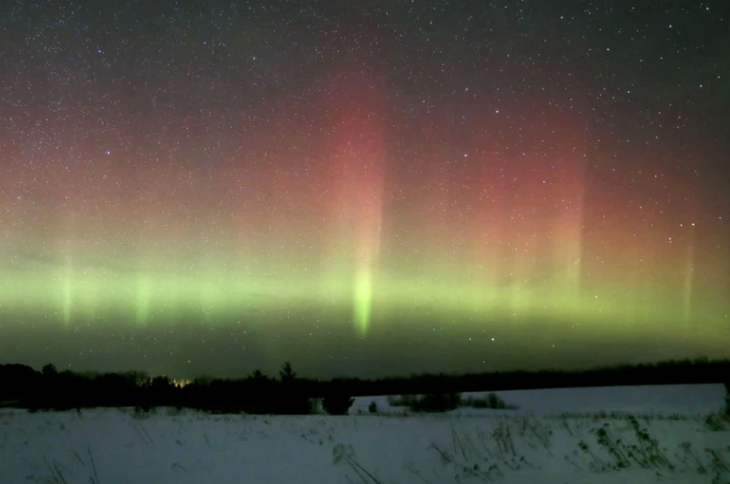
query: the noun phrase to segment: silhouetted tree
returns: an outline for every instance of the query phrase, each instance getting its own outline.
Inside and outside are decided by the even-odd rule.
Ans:
[[[42,370],[42,374],[44,378],[48,379],[52,378],[57,377],[58,373],[57,369],[56,369],[55,365],[54,365],[50,363],[43,366]]]
[[[350,396],[343,393],[333,392],[326,396],[322,401],[322,406],[327,413],[331,415],[345,415],[354,402],[354,398],[351,398]]]
[[[294,371],[290,362],[285,362],[280,372],[280,379],[278,391],[275,400],[276,404],[272,406],[271,412],[276,413],[293,415],[300,414],[310,414],[312,411],[312,404],[309,396],[306,392],[302,381],[300,381]]]
[[[148,402],[152,405],[172,405],[177,388],[173,384],[168,376],[157,376],[152,379],[146,388]]]
[[[149,385],[149,388],[154,391],[163,392],[174,388],[174,387],[168,376],[157,376],[152,379]]]
[[[292,382],[296,380],[297,376],[292,367],[291,363],[287,361],[283,365],[282,369],[280,371],[280,378],[281,382],[285,383]]]
[[[132,385],[139,387],[141,387],[149,384],[151,380],[149,374],[143,371],[132,370],[119,374],[123,377]]]
[[[33,393],[38,391],[41,385],[42,375],[29,366],[17,364],[9,364],[5,365],[0,365],[0,401],[6,400],[11,401],[30,397]]]

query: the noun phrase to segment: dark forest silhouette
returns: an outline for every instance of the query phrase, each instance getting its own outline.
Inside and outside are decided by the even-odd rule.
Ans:
[[[352,378],[340,378],[325,381],[298,377],[290,363],[285,363],[276,379],[256,371],[242,379],[197,378],[185,386],[177,386],[166,376],[151,377],[145,373],[137,371],[92,375],[58,370],[50,363],[39,372],[28,366],[17,364],[0,365],[0,405],[31,409],[76,409],[92,407],[136,407],[144,409],[160,406],[197,409],[219,412],[242,412],[256,414],[307,414],[312,412],[312,399],[322,399],[323,408],[332,414],[346,414],[355,396],[437,394],[445,395],[466,392],[599,386],[716,383],[724,382],[730,393],[730,360],[695,359],[647,364],[602,367],[580,371],[547,370],[534,372],[521,371],[457,375],[425,374],[372,380]]]

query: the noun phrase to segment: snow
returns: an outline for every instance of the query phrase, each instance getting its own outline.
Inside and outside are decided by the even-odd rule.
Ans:
[[[146,414],[129,409],[99,409],[64,412],[30,412],[14,409],[0,409],[0,484],[31,483],[72,484],[245,483],[344,483],[373,484],[494,482],[559,484],[596,483],[730,483],[730,422],[719,419],[713,427],[706,423],[707,416],[723,407],[723,385],[680,385],[676,386],[593,388],[497,392],[507,403],[519,405],[519,411],[462,409],[447,414],[403,415],[400,408],[389,408],[386,397],[358,398],[348,417],[214,415],[163,408]],[[381,413],[371,415],[366,408],[375,399]],[[613,443],[614,455],[598,442],[603,438]]]
[[[707,385],[671,385],[568,388],[537,390],[499,391],[494,393],[501,397],[506,403],[517,405],[521,411],[537,414],[586,413],[605,412],[648,413],[693,415],[719,412],[724,406],[725,390],[723,384]],[[380,410],[391,412],[403,412],[399,407],[391,408],[385,396],[371,398],[365,397],[357,398],[352,408],[367,411],[367,407],[371,401],[375,401]],[[483,397],[486,392],[462,393],[463,398],[472,397]],[[459,413],[470,412],[470,409],[460,409]]]

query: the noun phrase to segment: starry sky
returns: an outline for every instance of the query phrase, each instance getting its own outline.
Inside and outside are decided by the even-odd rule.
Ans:
[[[582,367],[695,356],[730,357],[730,3],[726,1],[556,1],[324,0],[198,2],[7,0],[0,5],[0,361],[40,365],[53,361],[59,369],[113,371],[136,369],[178,377],[246,375],[257,368],[272,374],[287,359],[300,374],[318,377]]]

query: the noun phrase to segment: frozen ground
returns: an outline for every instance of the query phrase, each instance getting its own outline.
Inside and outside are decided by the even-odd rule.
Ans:
[[[723,409],[725,392],[723,384],[715,385],[674,385],[574,388],[494,392],[509,404],[517,405],[520,411],[541,415],[567,413],[624,412],[642,414],[650,413],[691,415],[705,415]],[[378,408],[387,412],[402,412],[401,408],[390,408],[386,396],[371,398],[365,397],[356,399],[352,409],[366,411],[370,401],[376,401]],[[483,397],[485,392],[463,393],[463,397]],[[458,413],[469,413],[475,411],[468,409],[460,409]],[[479,415],[484,415],[483,411],[477,411]]]
[[[730,483],[730,422],[706,417],[722,408],[724,390],[721,385],[688,385],[680,386],[544,390],[498,393],[508,403],[521,406],[519,411],[462,410],[440,415],[401,415],[402,408],[389,409],[386,397],[359,398],[348,417],[313,416],[299,417],[225,416],[161,409],[145,415],[130,409],[88,410],[58,413],[31,413],[10,409],[0,410],[0,484],[31,483],[69,484],[254,483],[356,483],[360,484],[443,483],[539,483],[543,484],[614,483]],[[366,407],[375,399],[382,414],[369,414]]]

